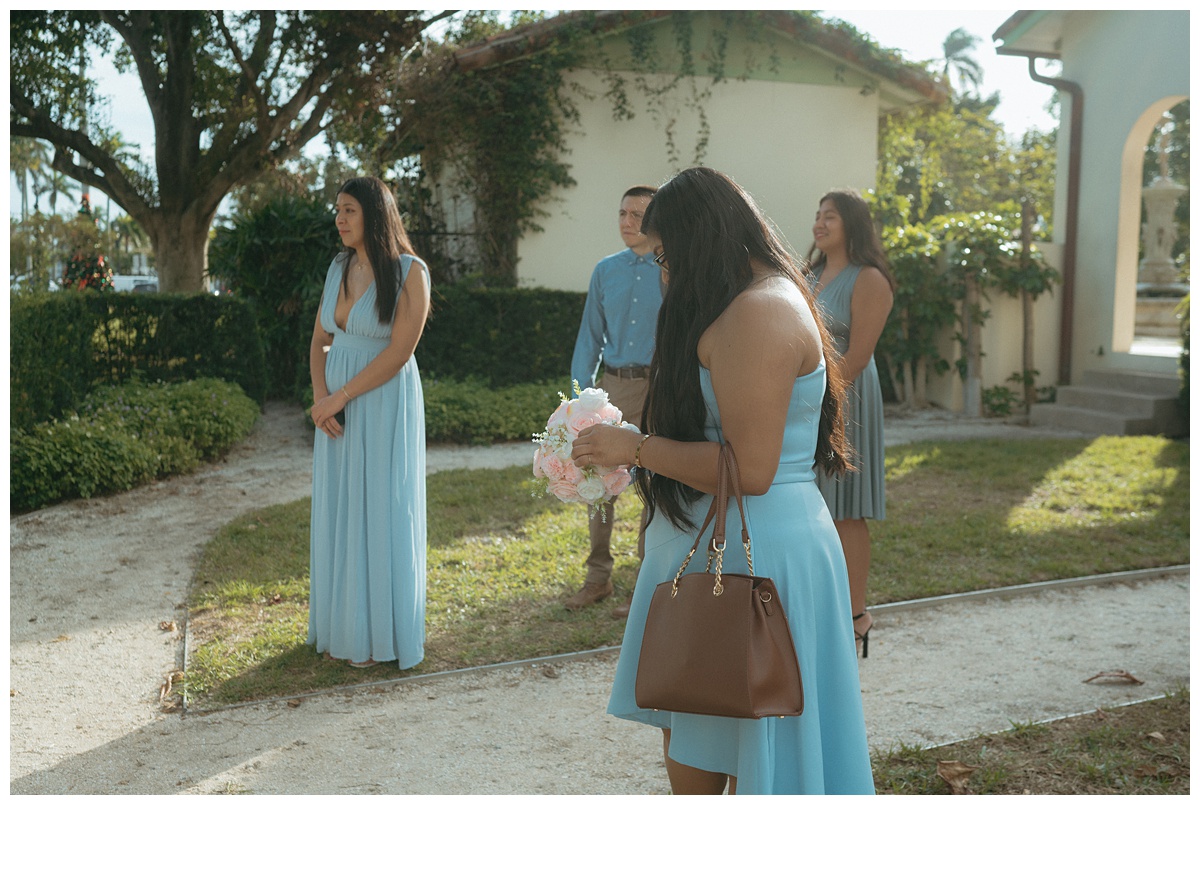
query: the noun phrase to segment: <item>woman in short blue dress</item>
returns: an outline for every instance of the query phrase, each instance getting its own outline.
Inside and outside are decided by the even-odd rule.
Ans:
[[[612,715],[662,728],[666,765],[673,793],[870,793],[874,792],[860,693],[845,562],[834,525],[815,482],[814,469],[838,471],[847,464],[841,408],[843,388],[837,358],[797,266],[748,195],[728,177],[705,167],[680,172],[657,192],[642,222],[668,283],[658,321],[645,418],[646,432],[599,425],[580,432],[571,455],[581,465],[634,464],[649,514],[644,561],[634,593],[608,710]],[[638,707],[634,690],[642,637],[655,585],[674,576],[692,544],[716,486],[718,453],[722,442],[730,442],[737,456],[756,573],[773,578],[789,622],[804,682],[805,706],[802,716],[756,720],[664,712]],[[724,558],[727,571],[746,571],[735,556],[732,543]],[[726,532],[737,538],[741,518],[731,506]],[[703,571],[705,556],[695,556],[688,571]]]
[[[847,383],[846,406],[847,433],[855,469],[838,476],[818,475],[818,483],[833,517],[846,556],[855,633],[865,659],[868,655],[872,617],[866,606],[871,547],[867,519],[885,519],[885,485],[882,393],[873,353],[893,303],[894,282],[866,201],[854,190],[832,190],[821,199],[813,227],[814,244],[808,256],[817,290],[817,303],[842,358]]]
[[[344,247],[329,268],[310,346],[310,366],[314,399],[311,415],[315,425],[310,560],[310,605],[308,643],[330,658],[344,660],[359,668],[395,660],[401,670],[416,666],[424,657],[426,557],[425,429],[422,386],[414,354],[430,309],[430,280],[424,263],[415,256],[389,189],[375,177],[348,180],[338,191],[336,223]]]

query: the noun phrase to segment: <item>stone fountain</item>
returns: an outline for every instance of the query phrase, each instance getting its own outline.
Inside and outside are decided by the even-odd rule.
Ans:
[[[1178,337],[1179,330],[1175,312],[1180,299],[1189,292],[1189,284],[1177,281],[1178,272],[1171,254],[1178,232],[1174,217],[1178,200],[1189,190],[1170,178],[1167,167],[1167,149],[1171,135],[1164,130],[1159,139],[1159,174],[1142,192],[1147,217],[1142,228],[1144,255],[1138,271],[1136,334],[1151,337]]]

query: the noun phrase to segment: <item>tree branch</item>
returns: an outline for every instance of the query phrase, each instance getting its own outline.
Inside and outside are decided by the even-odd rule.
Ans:
[[[152,211],[152,207],[132,184],[118,162],[81,131],[64,127],[56,122],[48,115],[36,109],[24,94],[10,94],[10,104],[27,122],[10,122],[10,135],[39,138],[49,142],[57,147],[51,167],[103,192],[126,209],[131,216],[137,217],[136,213]],[[95,168],[72,162],[67,155],[70,151],[78,154]]]
[[[119,12],[100,12],[102,20],[115,30],[128,47],[134,60],[151,115],[157,132],[164,128],[164,84],[158,73],[151,48],[145,38],[152,32],[152,20],[146,11],[131,11],[127,22]]]
[[[258,86],[257,80],[259,71],[253,68],[248,61],[244,58],[236,41],[226,25],[223,11],[217,11],[217,23],[228,48],[241,71],[244,82],[244,89],[252,97],[256,110],[256,116],[259,128],[263,128],[269,120],[269,103]]]

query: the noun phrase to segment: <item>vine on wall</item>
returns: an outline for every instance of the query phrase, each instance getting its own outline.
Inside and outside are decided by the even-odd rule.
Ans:
[[[428,181],[441,181],[473,200],[473,226],[479,253],[478,267],[486,281],[512,285],[516,279],[517,244],[522,233],[540,230],[539,219],[549,216],[544,207],[559,189],[575,184],[565,157],[567,136],[580,119],[576,98],[607,99],[617,122],[646,112],[660,129],[669,165],[675,168],[704,163],[712,132],[707,110],[716,85],[728,79],[733,69],[740,80],[760,71],[779,72],[781,61],[767,12],[625,12],[620,31],[598,27],[597,13],[572,13],[556,21],[551,35],[525,54],[476,70],[464,70],[455,64],[455,51],[503,33],[511,38],[513,21],[501,22],[498,12],[474,12],[466,14],[443,44],[426,46],[419,56],[405,61],[400,93],[415,100],[375,111],[380,138],[365,149],[380,166],[419,154],[421,171],[402,180],[413,196],[405,203],[418,214],[416,227],[433,236],[453,236],[454,221],[438,217],[438,207],[447,205],[430,194]],[[599,70],[604,90],[599,97],[566,80],[566,71],[579,66]],[[804,40],[807,29],[828,34],[828,25],[813,12],[787,13],[789,25]],[[544,14],[524,13],[514,23],[535,26]],[[685,146],[684,121],[695,120],[694,143]],[[881,58],[879,47],[863,39],[861,49]],[[857,33],[838,22],[838,30],[853,41]],[[730,60],[731,46],[743,47],[744,57]]]

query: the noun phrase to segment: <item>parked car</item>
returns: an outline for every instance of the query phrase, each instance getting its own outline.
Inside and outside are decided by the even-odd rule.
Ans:
[[[40,285],[35,285],[35,280],[31,275],[25,274],[19,274],[17,275],[10,275],[10,292],[20,294],[42,289]],[[45,287],[50,291],[57,291],[60,287],[57,281],[53,279],[49,279]]]
[[[113,286],[115,291],[121,292],[125,291],[132,292],[158,292],[158,285],[156,277],[148,275],[118,275],[113,276]]]

